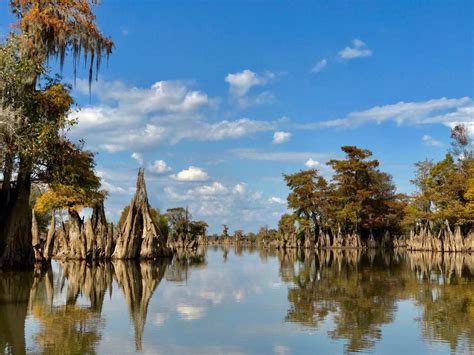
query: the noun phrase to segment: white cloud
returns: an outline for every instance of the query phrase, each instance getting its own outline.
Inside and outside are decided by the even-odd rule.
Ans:
[[[345,118],[334,119],[311,124],[299,125],[299,128],[304,129],[337,128],[355,128],[365,124],[373,123],[380,124],[387,122],[392,121],[399,125],[405,124],[410,125],[424,125],[441,124],[451,128],[458,124],[465,124],[472,136],[474,136],[474,104],[472,99],[467,97],[456,99],[441,98],[418,102],[399,102],[395,104],[374,107],[364,111],[357,111],[349,113]]]
[[[259,86],[264,86],[274,79],[275,79],[276,75],[269,71],[265,72],[260,75],[248,69],[247,69],[240,72],[228,74],[225,78],[225,80],[229,85],[230,94],[238,104],[240,106],[244,108],[246,107],[270,103],[274,101],[274,95],[266,91],[254,96],[249,96],[248,94],[252,87]]]
[[[249,191],[248,185],[244,182],[233,185],[228,185],[216,181],[211,184],[200,185],[189,189],[180,184],[173,186],[167,186],[164,190],[167,198],[171,204],[176,203],[188,206],[191,213],[194,219],[205,219],[210,225],[219,226],[223,223],[228,224],[231,229],[238,229],[243,227],[243,221],[247,226],[251,223],[255,223],[261,226],[271,223],[276,223],[280,215],[286,210],[286,206],[275,202],[269,204],[267,199],[262,199],[262,192]]]
[[[110,193],[119,194],[125,194],[128,192],[123,188],[121,187],[111,183],[108,179],[109,179],[110,175],[103,171],[99,170],[95,172],[97,173],[96,174],[101,180],[101,188],[106,191]]]
[[[109,193],[120,194],[126,194],[127,192],[126,190],[119,186],[116,186],[104,179],[102,179],[101,182],[101,188]]]
[[[261,121],[244,118],[211,122],[207,119],[215,110],[218,100],[214,98],[209,98],[207,94],[192,89],[190,83],[177,81],[160,81],[147,88],[129,87],[118,81],[110,82],[100,81],[94,84],[92,93],[98,100],[98,104],[82,108],[79,112],[74,112],[69,116],[80,119],[78,124],[71,129],[72,138],[79,139],[87,137],[86,142],[89,148],[96,149],[113,153],[124,151],[148,151],[165,144],[175,144],[183,140],[214,141],[229,139],[237,139],[263,132],[275,130],[279,121]],[[261,103],[266,100],[270,100],[272,95],[262,94],[252,97],[241,97],[242,105]],[[81,80],[77,83],[79,93],[88,94],[87,82]]]
[[[131,158],[137,161],[141,167],[144,163],[144,160],[142,154],[137,152],[133,152],[135,153],[132,153]]]
[[[217,123],[210,124],[202,122],[201,121],[199,129],[186,129],[181,132],[177,132],[176,136],[172,141],[172,144],[184,139],[203,141],[216,141],[230,138],[233,139],[244,137],[258,133],[272,130],[275,126],[276,122],[257,121],[245,118],[244,118],[233,121],[229,121],[225,120]]]
[[[273,138],[273,144],[281,144],[287,142],[291,139],[291,134],[290,132],[278,131],[274,133]]]
[[[432,147],[443,147],[444,145],[442,142],[435,139],[432,136],[428,135],[423,135],[422,140],[422,141],[425,146]]]
[[[282,205],[286,204],[286,200],[282,198],[278,197],[270,197],[268,200],[269,203],[274,204],[278,204]]]
[[[244,96],[237,98],[237,102],[240,107],[243,108],[273,103],[275,100],[275,98],[273,94],[267,91],[266,91],[257,95],[251,96]]]
[[[247,189],[247,184],[243,183],[239,183],[235,185],[233,189],[233,193],[236,194],[241,195],[245,194],[245,193]]]
[[[230,91],[233,96],[240,97],[246,95],[250,89],[254,86],[267,84],[271,80],[275,78],[275,74],[271,72],[266,72],[262,75],[259,75],[248,69],[246,69],[241,72],[231,73],[226,76],[225,80],[230,86]]]
[[[313,169],[319,166],[320,164],[319,162],[314,160],[311,158],[310,158],[305,162],[305,166],[311,169]]]
[[[164,160],[155,160],[153,163],[148,166],[148,170],[153,173],[158,174],[162,174],[172,170],[167,164]]]
[[[113,103],[117,103],[117,107],[130,110],[128,112],[149,113],[165,112],[170,113],[182,113],[195,111],[202,107],[212,105],[213,101],[208,95],[200,91],[192,90],[187,82],[179,81],[157,81],[148,88],[127,87],[125,84],[119,81],[99,81],[93,85],[93,95],[96,95],[102,102]],[[85,80],[79,80],[77,86],[77,90],[84,94],[88,94],[88,82]]]
[[[339,52],[339,56],[344,59],[351,59],[363,57],[367,57],[372,55],[372,50],[367,47],[366,43],[359,39],[356,39],[352,40],[352,46],[350,47],[346,47]]]
[[[313,68],[311,70],[312,73],[316,73],[315,74],[320,72],[326,68],[328,63],[326,59],[322,59],[322,60],[315,64]]]
[[[190,166],[189,168],[181,171],[177,174],[171,176],[176,180],[186,182],[195,182],[204,181],[208,180],[208,173],[203,169],[198,167]]]
[[[227,188],[219,182],[213,182],[212,185],[204,185],[188,191],[188,193],[192,194],[203,195],[215,195],[222,194],[227,192]]]
[[[270,152],[249,148],[240,148],[236,149],[230,150],[230,153],[236,156],[241,159],[261,161],[272,161],[291,162],[295,162],[309,159],[315,157],[320,160],[327,160],[333,157],[332,155],[321,153],[312,152],[282,151],[274,152]]]

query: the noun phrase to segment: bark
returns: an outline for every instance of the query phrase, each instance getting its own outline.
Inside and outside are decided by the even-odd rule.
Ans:
[[[94,236],[93,243],[93,247],[91,251],[92,257],[94,259],[107,259],[111,257],[111,253],[113,240],[113,229],[110,229],[107,223],[103,201],[101,201],[94,206],[91,218],[91,225]]]
[[[76,211],[71,210],[69,213],[70,217],[69,224],[69,248],[65,252],[67,258],[76,259],[86,259],[86,249],[87,251],[86,237],[84,231],[84,226],[82,221],[79,215]]]
[[[42,242],[40,238],[40,235],[35,212],[33,208],[32,215],[32,224],[31,231],[32,239],[32,243],[34,254],[34,258],[35,262],[42,263],[44,262],[42,246]]]
[[[131,203],[127,217],[120,234],[117,239],[113,258],[120,259],[155,259],[162,256],[168,256],[170,252],[166,246],[167,242],[164,236],[159,234],[158,229],[153,222],[149,205],[144,177],[144,170],[140,169],[138,175],[136,189],[136,193]]]
[[[53,254],[53,245],[54,247],[56,233],[55,228],[56,223],[55,216],[55,211],[52,211],[52,215],[50,225],[48,231],[44,249],[43,251],[43,255],[44,259],[49,260],[50,260]]]
[[[411,230],[408,236],[399,238],[394,241],[394,247],[405,247],[411,251],[426,251],[449,252],[469,252],[474,250],[474,234],[471,230],[467,235],[463,236],[462,231],[460,226],[456,226],[453,230],[447,220],[442,230],[436,235],[433,233],[429,224]]]
[[[57,258],[64,259],[89,260],[105,260],[111,257],[114,245],[113,234],[113,226],[109,226],[106,221],[103,203],[101,202],[95,205],[92,212],[92,216],[83,222],[76,211],[69,211],[69,220],[63,227],[62,231],[57,232],[52,229],[54,225],[53,220],[48,235],[48,241],[54,241],[54,247],[49,246],[48,250],[52,250],[51,255]]]
[[[31,268],[34,263],[34,256],[31,232],[32,215],[29,203],[31,187],[31,173],[27,164],[21,162],[15,188],[11,193],[10,199],[0,233],[0,268]]]
[[[0,230],[2,230],[6,220],[8,208],[10,202],[11,192],[11,182],[10,182],[13,169],[13,159],[12,154],[8,153],[4,156],[3,177],[3,181],[0,190]],[[0,251],[2,248],[0,244]]]

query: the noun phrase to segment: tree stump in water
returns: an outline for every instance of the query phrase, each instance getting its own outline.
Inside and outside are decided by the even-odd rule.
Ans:
[[[39,233],[39,229],[36,216],[35,210],[33,208],[32,213],[32,225],[31,229],[32,239],[32,243],[34,254],[35,263],[36,262],[42,262],[43,260],[43,254],[42,250],[40,237]]]
[[[116,243],[115,250],[112,257],[118,259],[155,259],[161,256],[166,256],[170,254],[169,250],[166,246],[166,241],[164,236],[159,234],[158,230],[152,219],[150,206],[148,200],[144,176],[144,170],[140,169],[138,175],[136,193],[131,203],[127,217]]]
[[[55,211],[52,211],[52,215],[50,225],[48,231],[44,249],[43,252],[43,258],[46,260],[50,260],[53,254],[53,249],[55,241],[55,238],[57,235],[55,228],[56,222],[55,215]]]

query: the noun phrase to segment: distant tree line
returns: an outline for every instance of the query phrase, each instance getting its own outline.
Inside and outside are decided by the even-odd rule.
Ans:
[[[393,236],[403,235],[416,228],[426,227],[436,231],[448,226],[452,228],[460,227],[465,235],[474,231],[474,164],[472,144],[466,127],[459,125],[452,130],[452,147],[443,160],[436,162],[427,160],[416,164],[416,176],[413,182],[418,190],[411,196],[398,193],[390,175],[380,170],[378,160],[371,159],[372,151],[352,146],[341,147],[346,159],[331,160],[326,164],[334,170],[331,179],[324,178],[317,169],[306,170],[283,176],[290,191],[287,199],[288,206],[294,213],[282,215],[279,224],[279,234],[293,233],[300,237],[311,236],[316,239],[323,234],[348,236],[355,233],[365,240],[369,238],[380,239],[387,234]]]

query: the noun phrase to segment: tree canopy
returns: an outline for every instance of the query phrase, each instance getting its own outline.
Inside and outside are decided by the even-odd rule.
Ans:
[[[347,158],[338,160],[334,159],[327,162],[334,172],[330,181],[320,175],[318,170],[312,169],[289,175],[283,175],[290,190],[288,197],[288,207],[294,210],[295,215],[300,219],[297,223],[300,229],[310,226],[316,236],[322,231],[330,231],[334,234],[337,229],[347,233],[357,232],[365,236],[372,235],[383,235],[386,231],[397,232],[405,204],[403,196],[396,193],[395,187],[389,174],[382,172],[378,169],[379,164],[378,160],[368,160],[372,155],[371,151],[352,146],[342,146],[342,150]],[[282,218],[280,228],[287,228],[292,217],[286,214]]]

